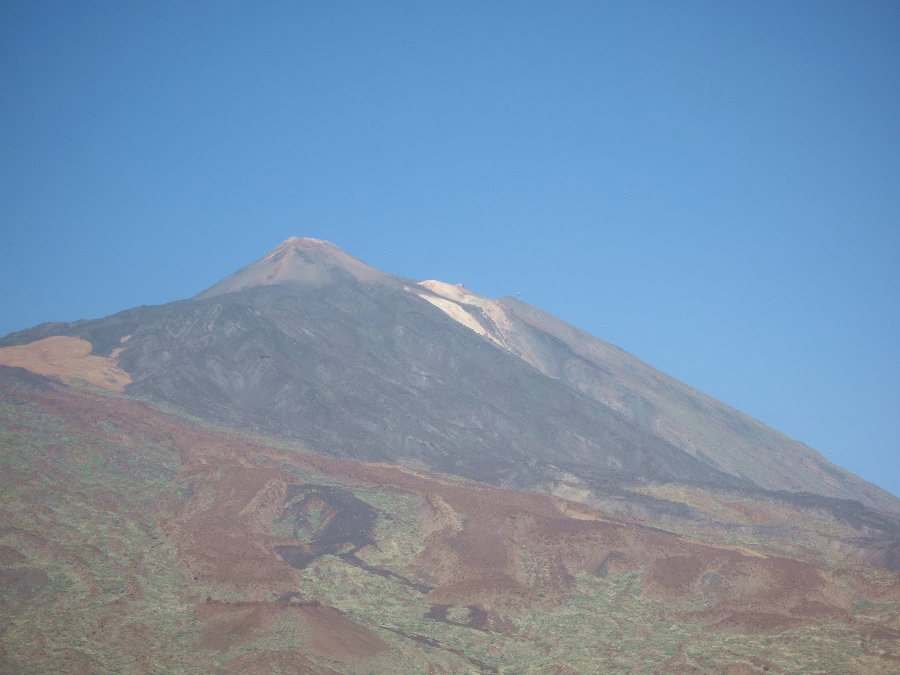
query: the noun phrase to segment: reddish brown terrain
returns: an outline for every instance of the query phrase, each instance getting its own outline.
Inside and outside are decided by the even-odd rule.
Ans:
[[[441,673],[464,672],[787,672],[896,673],[900,668],[900,499],[834,465],[815,451],[517,299],[490,300],[440,282],[417,283],[381,272],[321,240],[293,238],[191,300],[136,308],[102,319],[39,326],[0,339],[0,672]]]
[[[733,673],[780,669],[777,649],[765,656],[728,645],[739,641],[716,637],[706,656],[700,647],[711,636],[744,636],[742,644],[769,643],[787,631],[812,635],[831,650],[844,641],[855,646],[848,667],[863,672],[891,672],[900,667],[898,615],[883,608],[900,603],[897,575],[860,566],[849,547],[838,565],[779,553],[778,543],[722,545],[605,514],[590,507],[545,494],[514,491],[395,465],[335,459],[203,426],[130,399],[58,385],[37,387],[9,378],[7,409],[21,406],[24,391],[35,412],[59,421],[68,436],[104,439],[118,456],[101,458],[101,464],[138,460],[142,447],[165,447],[178,456],[169,482],[182,486],[176,494],[157,495],[139,505],[101,487],[86,488],[80,498],[117,519],[144,518],[149,527],[142,540],[171,551],[173,603],[178,604],[184,653],[168,654],[168,665],[236,672],[341,672],[402,667],[412,657],[419,671],[502,670],[506,656],[489,647],[494,640],[527,653],[535,647],[548,668],[583,670],[587,663],[615,665],[616,634],[598,625],[595,644],[580,647],[587,653],[571,653],[552,627],[541,633],[529,624],[534,613],[575,615],[599,588],[615,593],[606,600],[652,617],[643,630],[648,644],[655,640],[652,624],[694,626],[667,660],[647,658],[644,667],[669,672],[715,665]],[[36,490],[14,504],[4,501],[0,580],[4,590],[4,655],[6,670],[51,668],[105,670],[88,649],[64,648],[64,635],[47,636],[36,643],[20,639],[30,603],[40,603],[55,569],[63,569],[97,605],[88,642],[128,657],[138,670],[154,667],[153,645],[164,638],[156,628],[127,620],[135,603],[145,602],[149,571],[138,552],[121,568],[122,593],[112,595],[92,568],[89,535],[79,551],[26,524],[54,518]],[[30,460],[41,481],[61,480],[57,455],[83,452],[58,439]],[[390,588],[398,598],[382,613],[378,588]],[[455,637],[459,633],[476,635],[477,647]],[[25,431],[27,425],[6,424],[9,433]],[[386,505],[406,504],[403,518]],[[585,617],[605,608],[587,607]]]
[[[121,348],[116,350],[108,357],[92,355],[93,347],[90,342],[80,338],[61,336],[52,336],[32,343],[14,346],[0,347],[0,365],[23,368],[36,374],[54,377],[66,381],[80,380],[110,391],[122,392],[131,379],[129,375],[118,367],[116,360]]]

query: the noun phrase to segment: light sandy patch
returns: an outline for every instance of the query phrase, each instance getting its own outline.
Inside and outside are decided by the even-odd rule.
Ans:
[[[423,537],[427,537],[433,533],[446,531],[453,532],[459,532],[463,530],[463,522],[460,516],[449,503],[437,495],[429,495],[421,497],[417,510],[417,522]]]
[[[581,488],[566,484],[558,484],[551,487],[550,494],[572,502],[588,504],[594,499],[594,495],[592,491],[586,488]]]
[[[548,491],[555,496],[565,500],[559,503],[558,507],[567,515],[571,517],[580,517],[569,513],[572,502],[582,505],[589,505],[596,501],[594,493],[585,482],[573,474],[564,471],[560,471],[556,482],[548,486]]]
[[[117,358],[122,349],[115,349],[108,358],[90,354],[93,348],[90,342],[77,337],[53,336],[29,344],[0,348],[0,365],[23,368],[37,375],[56,377],[66,382],[81,380],[110,391],[122,392],[125,386],[131,382],[130,375],[118,367]]]
[[[440,309],[451,318],[482,336],[491,340],[501,346],[505,346],[467,311],[462,306],[451,300],[426,294],[417,294],[422,298]]]
[[[444,298],[463,305],[473,305],[479,307],[482,311],[492,322],[496,332],[487,330],[496,343],[507,348],[505,337],[515,331],[505,310],[498,302],[473,293],[462,285],[455,285],[435,280],[426,280],[418,283],[424,287]]]
[[[445,298],[461,303],[474,304],[467,299],[477,297],[461,284],[451,284],[436,280],[426,280],[418,283],[420,285]]]

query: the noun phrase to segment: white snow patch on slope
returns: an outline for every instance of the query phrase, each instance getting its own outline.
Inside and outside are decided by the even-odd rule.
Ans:
[[[458,303],[448,299],[427,294],[419,293],[417,295],[440,309],[451,318],[464,326],[501,346],[504,346],[479,322],[464,308]]]
[[[507,350],[512,351],[505,342],[504,335],[512,333],[513,327],[503,307],[495,301],[473,293],[460,284],[455,285],[435,280],[419,281],[420,285],[436,295],[418,293],[418,295],[441,309],[450,317]],[[478,307],[491,325],[485,326],[465,305]]]

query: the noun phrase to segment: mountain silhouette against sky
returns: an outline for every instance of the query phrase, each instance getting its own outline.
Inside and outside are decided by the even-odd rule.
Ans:
[[[113,672],[162,669],[177,672],[426,672],[787,671],[896,672],[900,557],[900,499],[829,462],[816,452],[595,337],[515,298],[489,299],[440,280],[414,281],[377,270],[326,241],[294,237],[190,300],[135,308],[98,320],[43,324],[0,340],[0,422],[4,526],[0,528],[0,671]]]
[[[586,495],[599,502],[637,484],[672,482],[757,492],[806,493],[889,511],[900,511],[900,503],[893,495],[832,464],[819,453],[664,374],[623,351],[512,297],[490,301],[459,286],[436,281],[416,282],[379,271],[324,240],[294,237],[190,300],[128,310],[100,320],[44,325],[8,336],[1,344],[8,348],[63,334],[89,341],[97,356],[112,356],[130,380],[124,390],[131,395],[173,405],[203,419],[302,442],[317,451],[341,457],[418,463],[431,469],[503,485]]]

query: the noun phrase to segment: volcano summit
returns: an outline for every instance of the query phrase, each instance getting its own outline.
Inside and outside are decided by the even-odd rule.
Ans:
[[[511,297],[494,302],[460,287],[434,281],[416,283],[376,270],[326,241],[294,237],[189,301],[134,309],[97,321],[45,326],[9,336],[1,345],[26,345],[50,334],[81,338],[94,345],[95,358],[113,355],[131,380],[125,391],[134,396],[172,405],[208,421],[297,441],[326,454],[357,459],[417,462],[434,470],[505,485],[549,490],[574,480],[597,497],[648,482],[670,482],[746,490],[784,490],[858,501],[866,506],[900,512],[896,498],[827,462],[820,454],[674,380],[624,352]]]
[[[347,672],[400,669],[573,672],[609,670],[756,669],[810,670],[839,661],[848,671],[889,672],[897,666],[900,499],[825,460],[819,453],[650,367],[623,351],[514,298],[493,300],[440,281],[416,282],[379,271],[323,240],[294,238],[189,300],[128,310],[99,320],[37,326],[0,340],[5,473],[0,577],[6,585],[0,662],[6,669],[117,670],[123,667],[267,672],[276,669]],[[70,623],[48,619],[50,611],[71,618],[80,605],[88,608]]]

